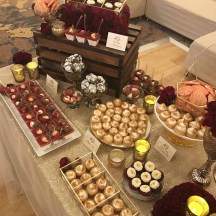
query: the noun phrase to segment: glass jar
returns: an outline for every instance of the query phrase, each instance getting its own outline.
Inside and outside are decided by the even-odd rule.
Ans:
[[[13,65],[12,65],[10,69],[11,69],[13,76],[16,82],[21,82],[25,81],[25,73],[24,66],[20,64],[15,64]]]
[[[64,35],[65,27],[65,23],[63,21],[57,20],[53,22],[52,25],[52,31],[53,35],[58,36],[56,37],[60,37]]]

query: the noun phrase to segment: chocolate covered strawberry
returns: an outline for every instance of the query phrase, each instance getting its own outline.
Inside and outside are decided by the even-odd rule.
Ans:
[[[50,136],[47,134],[42,134],[41,136],[37,138],[37,140],[39,144],[41,147],[46,147],[43,149],[49,148],[51,144],[51,140],[52,141]]]
[[[35,98],[34,96],[30,96],[27,98],[28,102],[32,102],[36,99]]]
[[[23,91],[27,89],[27,88],[26,84],[22,83],[19,85],[18,86],[19,90]]]
[[[51,102],[49,98],[44,98],[42,101],[43,104],[46,105],[50,103]]]
[[[31,109],[35,110],[41,106],[41,102],[39,101],[32,101],[34,102],[30,102],[30,105]]]
[[[38,121],[34,120],[33,120],[29,122],[29,127],[32,128],[37,128],[41,125],[40,124]]]
[[[10,97],[12,100],[16,100],[20,99],[21,95],[20,97],[20,94],[16,93],[15,94],[11,94]]]
[[[21,107],[23,107],[25,104],[25,102],[21,100],[20,101],[16,101],[15,104],[18,108]]]
[[[52,139],[58,140],[56,139],[61,139],[62,136],[59,130],[54,129],[51,134]]]
[[[53,132],[55,129],[55,125],[52,123],[48,123],[46,126],[46,130],[49,132]]]
[[[28,97],[30,93],[28,89],[26,89],[22,94],[22,96],[26,98],[27,97]]]
[[[20,108],[19,111],[21,114],[27,113],[31,110],[30,109],[28,106],[24,106]]]
[[[44,114],[43,114],[38,117],[38,118],[41,123],[46,123],[50,121],[51,119],[48,115]]]
[[[30,113],[27,113],[23,115],[24,120],[30,120],[34,118],[34,115]]]

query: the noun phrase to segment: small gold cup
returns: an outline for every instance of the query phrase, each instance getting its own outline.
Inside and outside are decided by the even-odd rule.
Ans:
[[[125,161],[125,155],[123,151],[119,149],[115,149],[111,150],[108,156],[108,160],[110,164],[114,167],[118,167],[123,165]]]
[[[134,158],[135,160],[144,161],[147,156],[148,153],[151,147],[148,141],[143,139],[139,139],[141,140],[137,140],[135,143],[134,150]]]
[[[144,97],[144,105],[143,105],[146,110],[146,113],[150,114],[154,112],[154,105],[156,101],[156,97],[153,95],[148,95]]]
[[[34,62],[29,62],[29,64],[28,62],[26,66],[29,76],[30,79],[38,79],[40,76],[38,69],[38,63]]]
[[[186,216],[207,216],[209,212],[209,206],[205,199],[199,196],[193,196],[189,197],[187,201],[187,205]]]
[[[10,67],[10,68],[12,72],[14,78],[16,82],[21,82],[25,81],[25,73],[24,66],[20,64],[15,64]]]

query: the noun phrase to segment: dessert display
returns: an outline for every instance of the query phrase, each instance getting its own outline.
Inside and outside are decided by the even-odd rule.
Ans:
[[[122,100],[116,98],[112,101],[108,101],[106,104],[102,104],[98,105],[96,109],[93,111],[93,115],[91,116],[90,123],[91,129],[96,138],[106,144],[114,146],[123,148],[127,147],[131,147],[134,145],[135,141],[141,138],[145,138],[149,135],[150,126],[149,117],[145,113],[145,108],[138,107],[134,104],[130,104],[126,102],[120,101]]]
[[[156,114],[163,124],[167,128],[177,135],[181,137],[186,137],[188,138],[202,140],[204,134],[205,128],[201,126],[201,117],[198,118],[194,117],[189,113],[184,113],[180,112],[180,111],[175,104],[172,104],[168,106],[165,105],[165,103],[159,104],[157,103],[155,108]]]
[[[190,113],[194,115],[198,116],[202,115],[208,103],[216,100],[216,93],[214,88],[209,85],[198,80],[194,80],[196,81],[187,81],[178,83],[177,95],[176,104],[179,109]]]
[[[23,83],[16,85],[10,85],[4,89],[5,95],[4,99],[7,104],[10,108],[16,119],[32,145],[38,155],[41,155],[68,142],[80,135],[79,134],[75,127],[71,123],[49,97],[48,95],[41,87],[36,81],[28,81],[30,82]],[[56,144],[53,147],[52,144]]]
[[[139,161],[135,161],[132,165],[124,170],[123,175],[123,184],[128,193],[132,196],[138,199],[143,200],[150,200],[156,198],[161,193],[162,189],[162,182],[164,178],[164,175],[162,171],[158,170],[153,162],[149,161],[143,163]]]
[[[60,160],[60,170],[62,175],[69,187],[77,198],[81,205],[85,209],[89,216],[98,216],[103,215],[107,216],[120,215],[137,215],[138,211],[131,201],[127,197],[117,184],[113,178],[103,166],[99,160],[94,153],[91,152],[71,162],[66,156]]]

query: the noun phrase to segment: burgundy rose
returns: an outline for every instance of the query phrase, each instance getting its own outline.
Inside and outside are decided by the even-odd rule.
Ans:
[[[20,51],[16,53],[13,55],[13,63],[16,64],[20,64],[25,65],[30,62],[32,61],[32,56],[31,54],[24,51]]]
[[[175,90],[172,86],[168,86],[162,90],[160,94],[160,99],[159,97],[158,103],[164,103],[168,106],[173,103],[176,97]]]
[[[44,35],[51,35],[52,33],[52,28],[50,24],[48,23],[41,23],[41,33]]]

